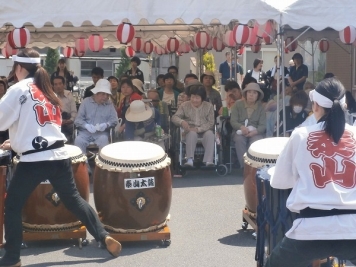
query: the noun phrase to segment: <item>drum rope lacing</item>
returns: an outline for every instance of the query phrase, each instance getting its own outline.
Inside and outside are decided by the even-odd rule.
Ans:
[[[246,153],[246,157],[251,160],[253,161],[262,163],[267,164],[276,164],[277,159],[276,158],[274,159],[270,159],[257,157],[252,155],[247,151]]]
[[[152,232],[158,230],[159,230],[165,227],[170,219],[170,213],[165,220],[165,221],[158,225],[151,226],[147,228],[143,229],[127,229],[115,228],[111,226],[105,225],[104,226],[105,229],[112,232],[119,233],[143,233]]]
[[[31,224],[23,222],[22,223],[22,224],[24,231],[31,232],[50,232],[65,231],[78,229],[83,225],[81,221],[77,221],[77,222],[62,224],[55,224],[51,225],[47,224]]]
[[[101,157],[101,155],[98,156],[99,161],[100,161],[105,164],[115,167],[132,168],[138,168],[143,167],[154,166],[160,163],[164,162],[167,157],[167,154],[165,154],[162,158],[154,161],[142,163],[124,163],[116,162],[105,159]]]

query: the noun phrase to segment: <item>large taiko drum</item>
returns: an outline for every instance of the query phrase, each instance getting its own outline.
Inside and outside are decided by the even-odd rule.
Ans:
[[[268,138],[262,139],[252,143],[248,150],[244,156],[244,174],[243,172],[244,180],[244,189],[246,204],[246,209],[255,216],[257,211],[257,196],[256,179],[255,179],[257,170],[262,167],[266,165],[274,166],[279,155],[285,146],[288,140],[288,137],[274,137],[272,138]]]
[[[162,148],[158,145],[146,142],[136,141],[129,141],[115,143],[105,146],[100,152],[96,159],[96,166],[94,174],[94,195],[95,205],[99,216],[106,229],[111,232],[124,233],[145,232],[157,230],[166,226],[171,203],[172,189],[172,184],[170,166],[171,160]]]
[[[25,205],[22,212],[23,230],[31,232],[41,232],[56,231],[73,230],[81,227],[82,225],[75,215],[66,209],[61,200],[49,182],[45,181],[38,185],[34,191],[32,192]],[[88,172],[86,164],[86,157],[78,147],[71,145],[65,145],[65,149],[67,150],[72,162],[72,168],[76,185],[81,197],[87,201],[89,201],[89,193],[90,193]],[[19,161],[14,158],[14,166]]]

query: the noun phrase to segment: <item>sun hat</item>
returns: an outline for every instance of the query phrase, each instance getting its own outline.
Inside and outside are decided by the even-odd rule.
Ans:
[[[134,122],[140,122],[148,120],[151,116],[152,117],[153,112],[152,109],[141,100],[134,100],[130,105],[126,112],[125,116],[127,121]]]
[[[262,90],[261,90],[259,85],[256,83],[249,83],[242,92],[243,97],[246,99],[246,97],[247,91],[252,90],[256,91],[260,93],[259,98],[257,99],[258,101],[263,99],[264,98],[264,94]]]
[[[95,85],[95,87],[91,90],[93,94],[95,94],[101,92],[106,93],[110,95],[112,94],[111,91],[111,85],[109,81],[105,79],[99,79]]]
[[[203,82],[203,78],[206,76],[211,76],[213,79],[213,85],[216,83],[215,76],[213,72],[212,71],[208,71],[208,70],[204,72],[201,76],[200,81]]]
[[[137,79],[132,79],[132,84],[142,93],[144,93],[143,86],[143,84],[141,80]]]

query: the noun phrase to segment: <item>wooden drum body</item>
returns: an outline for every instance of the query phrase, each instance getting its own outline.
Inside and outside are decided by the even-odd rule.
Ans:
[[[111,232],[128,233],[145,232],[152,231],[163,228],[167,223],[171,203],[172,193],[172,181],[170,169],[170,159],[161,147],[155,144],[145,142],[133,141],[116,143],[106,146],[101,150],[100,154],[96,159],[96,166],[94,174],[94,195],[95,205],[100,218],[106,229]]]
[[[45,181],[40,184],[36,188],[31,194],[26,203],[23,209],[22,215],[23,227],[25,231],[40,232],[57,231],[72,230],[78,228],[82,225],[75,215],[66,209],[59,197],[49,182]],[[89,178],[85,160],[86,162],[86,156],[82,154],[81,150],[78,147],[70,145],[65,145],[65,146],[72,161],[72,167],[75,183],[82,198],[89,202],[89,195],[90,191],[89,184]],[[16,160],[14,160],[14,164],[16,165]]]

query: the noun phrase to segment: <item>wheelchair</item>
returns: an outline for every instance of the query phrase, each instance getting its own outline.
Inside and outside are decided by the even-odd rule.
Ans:
[[[203,164],[204,148],[202,144],[202,138],[198,138],[198,140],[194,154],[194,167],[186,166],[182,163],[186,158],[186,147],[185,141],[183,135],[183,129],[177,126],[173,133],[173,142],[172,146],[174,146],[174,165],[175,173],[179,175],[185,176],[188,170],[215,170],[219,176],[224,176],[228,173],[228,169],[226,165],[221,163],[220,159],[221,151],[221,146],[217,142],[215,137],[214,144],[214,158],[213,160],[214,166],[206,166]],[[215,124],[214,134],[217,132]]]

